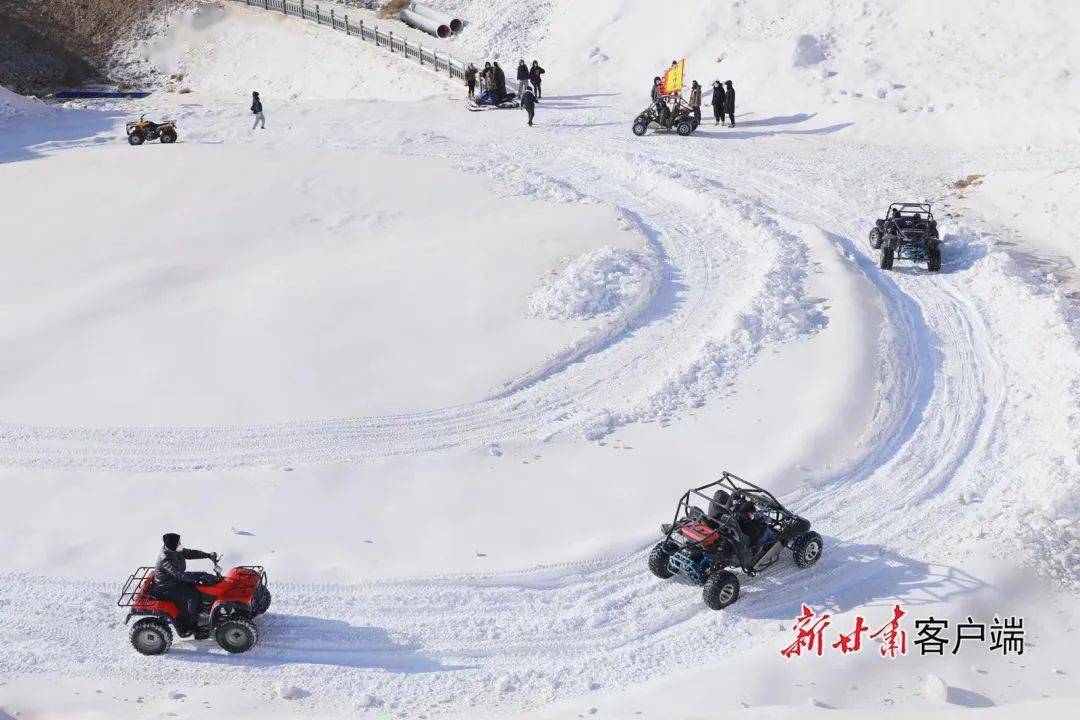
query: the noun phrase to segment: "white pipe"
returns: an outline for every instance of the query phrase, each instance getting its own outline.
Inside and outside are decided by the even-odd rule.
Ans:
[[[449,25],[432,18],[420,15],[410,10],[401,10],[398,15],[402,21],[411,26],[440,38],[448,38],[451,34],[451,30]]]
[[[418,14],[438,21],[442,24],[447,25],[453,33],[458,33],[463,29],[464,25],[463,20],[438,11],[426,5],[414,2],[409,9]]]

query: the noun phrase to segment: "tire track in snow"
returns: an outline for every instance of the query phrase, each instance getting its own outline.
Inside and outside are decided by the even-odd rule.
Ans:
[[[737,331],[740,316],[753,316],[755,303],[773,304],[777,290],[769,285],[768,274],[783,256],[777,244],[798,245],[798,239],[787,235],[759,208],[728,189],[717,189],[725,203],[701,209],[699,190],[667,172],[664,166],[632,154],[616,159],[574,146],[553,157],[546,148],[536,145],[515,148],[514,158],[499,157],[492,163],[502,168],[512,162],[523,162],[536,175],[570,187],[590,188],[595,199],[614,204],[637,217],[667,268],[655,301],[637,308],[638,318],[624,318],[612,329],[511,387],[475,403],[417,413],[245,427],[147,428],[65,428],[7,424],[0,426],[0,463],[32,467],[73,467],[133,471],[174,471],[261,465],[291,465],[320,462],[346,462],[514,440],[543,440],[560,433],[604,433],[613,424],[635,419],[657,391],[670,393],[673,388],[657,388],[654,379],[671,377],[673,356],[686,367],[697,361],[708,342],[724,342],[725,333]],[[739,347],[732,372],[751,360],[761,347]],[[716,213],[724,212],[724,233],[715,232]]]

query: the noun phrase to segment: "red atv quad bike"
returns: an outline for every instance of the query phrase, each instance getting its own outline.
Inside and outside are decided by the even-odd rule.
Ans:
[[[266,573],[261,566],[243,566],[232,568],[225,575],[215,560],[213,575],[205,573],[206,581],[196,585],[203,598],[202,608],[196,622],[196,639],[213,636],[221,648],[231,653],[241,653],[251,649],[258,641],[258,630],[253,619],[267,611],[271,602]],[[125,625],[134,618],[139,618],[131,627],[129,638],[134,648],[143,655],[159,655],[168,651],[173,641],[178,611],[176,603],[155,596],[154,567],[140,567],[128,578],[117,606],[130,608]]]

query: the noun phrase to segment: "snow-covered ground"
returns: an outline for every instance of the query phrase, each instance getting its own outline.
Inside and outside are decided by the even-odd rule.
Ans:
[[[446,2],[472,22],[454,45],[477,59],[535,51],[550,72],[534,129],[519,112],[467,113],[442,78],[325,29],[229,3],[205,22],[186,12],[146,47],[185,78],[145,100],[50,107],[0,93],[0,308],[0,489],[0,712],[16,717],[430,717],[510,719],[942,714],[964,707],[979,717],[1064,716],[1080,705],[1074,649],[1080,569],[1080,351],[1068,263],[1080,260],[1075,239],[1060,231],[1074,211],[1077,117],[1069,67],[1074,16],[1055,3],[903,4],[742,2],[658,16],[654,2]],[[745,582],[739,603],[720,613],[704,609],[698,588],[650,576],[644,557],[683,489],[712,480],[725,468],[773,489],[825,535],[824,560],[802,572],[789,563]],[[276,596],[258,648],[239,658],[185,641],[164,658],[142,658],[129,647],[115,597],[130,568],[151,560],[163,531],[181,531],[186,545],[224,552],[227,563],[266,564]],[[1024,616],[1029,646],[1021,657],[970,649],[950,657],[881,659],[876,643],[857,657],[781,658],[802,602],[833,613],[834,628],[882,618],[897,601],[918,617]],[[717,56],[740,90],[737,129],[703,126],[692,138],[628,132],[648,80],[676,54],[687,54],[691,74]],[[865,231],[891,200],[935,201],[947,241],[940,275],[907,265],[880,272]],[[178,119],[180,143],[128,148],[121,125],[139,113]],[[1018,118],[994,148],[1000,102],[985,95],[1006,76],[1044,116]],[[269,129],[251,131],[247,94],[261,88]],[[891,41],[898,34],[925,51],[917,63]],[[883,98],[866,87],[888,81]]]

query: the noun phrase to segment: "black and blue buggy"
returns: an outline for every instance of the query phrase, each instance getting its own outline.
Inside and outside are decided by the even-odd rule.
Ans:
[[[705,605],[717,611],[737,601],[740,591],[740,580],[731,569],[740,569],[748,578],[773,566],[780,560],[783,548],[790,549],[796,566],[807,569],[817,563],[823,553],[823,541],[819,534],[810,530],[810,522],[785,508],[770,492],[725,471],[719,480],[687,491],[680,499],[672,523],[660,526],[664,537],[651,551],[648,558],[649,569],[657,578],[666,579],[678,576],[702,587]]]
[[[941,242],[936,221],[932,213],[932,206],[928,203],[893,203],[889,208],[885,218],[877,219],[869,234],[869,241],[872,248],[879,251],[879,268],[886,270],[892,269],[895,260],[907,260],[926,263],[928,271],[939,271],[941,267]]]

